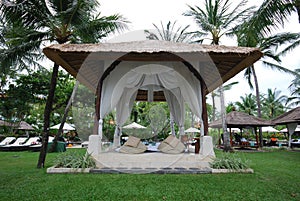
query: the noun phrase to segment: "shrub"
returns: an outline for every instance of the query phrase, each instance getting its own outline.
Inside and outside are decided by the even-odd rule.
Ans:
[[[224,153],[219,157],[214,159],[214,161],[210,163],[210,166],[215,169],[227,169],[234,170],[247,169],[249,168],[248,161],[243,160],[240,158],[238,158],[236,154],[228,153]]]
[[[55,167],[72,168],[81,168],[83,169],[88,168],[92,168],[96,167],[95,161],[94,160],[91,155],[92,154],[87,153],[87,152],[84,154],[76,152],[66,152],[59,154],[54,161]]]

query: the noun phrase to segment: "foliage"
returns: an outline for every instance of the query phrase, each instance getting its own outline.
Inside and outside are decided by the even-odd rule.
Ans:
[[[295,72],[299,74],[297,75],[295,75],[295,79],[293,79],[289,87],[290,93],[291,91],[291,96],[288,98],[287,103],[289,107],[292,107],[300,105],[300,69],[296,69]]]
[[[243,0],[238,3],[234,8],[229,0],[222,1],[224,0],[205,0],[204,10],[199,6],[192,6],[188,5],[189,10],[184,13],[185,16],[189,16],[193,17],[198,26],[201,29],[193,32],[194,36],[198,38],[197,42],[203,43],[204,38],[210,35],[211,44],[216,44],[217,46],[220,42],[220,38],[224,35],[231,33],[235,28],[239,24],[246,20],[249,16],[254,7],[244,8],[248,0]]]
[[[144,30],[145,35],[146,33],[146,38],[150,40],[161,40],[177,42],[189,42],[191,41],[191,37],[187,30],[189,27],[189,25],[185,26],[184,28],[180,27],[176,28],[176,22],[175,20],[172,24],[170,20],[165,27],[161,21],[161,29],[155,24],[153,24],[157,33],[147,30]]]
[[[252,95],[254,94],[247,94],[243,97],[244,96],[240,96],[241,100],[241,102],[238,101],[235,103],[237,106],[238,107],[237,110],[248,114],[250,115],[254,115],[256,110],[256,105],[255,96]]]
[[[9,121],[15,120],[19,121],[23,120],[35,126],[36,129],[40,129],[42,125],[43,119],[42,115],[48,91],[49,82],[51,74],[48,70],[44,69],[39,70],[29,75],[25,74],[20,75],[16,76],[16,77],[5,91],[5,97],[1,98],[0,105],[0,115]],[[60,70],[54,103],[53,111],[54,113],[51,118],[51,122],[54,124],[58,123],[60,119],[60,114],[62,114],[65,106],[72,91],[74,84],[74,80],[71,76],[67,74]]]
[[[67,152],[69,151],[61,153],[56,157],[56,158],[54,162],[55,166],[55,167],[72,168],[94,168],[96,165],[94,160],[91,155],[92,154],[87,153],[87,152],[84,154],[77,152]]]
[[[235,170],[248,169],[249,167],[249,162],[241,159],[236,154],[228,153],[223,153],[222,155],[214,159],[213,162],[210,163],[210,166],[215,169],[226,169]]]
[[[278,116],[284,113],[285,109],[283,104],[286,102],[287,98],[287,96],[280,96],[281,91],[279,91],[275,89],[273,91],[270,89],[268,89],[268,93],[266,95],[262,95],[262,107],[263,105],[262,112],[262,116],[267,119],[273,119]]]

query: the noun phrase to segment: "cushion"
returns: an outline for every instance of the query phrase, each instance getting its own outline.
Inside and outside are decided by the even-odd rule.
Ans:
[[[173,135],[170,135],[163,141],[168,144],[172,147],[173,147],[173,148],[177,146],[177,145],[180,141]]]
[[[147,149],[147,148],[142,142],[138,142],[140,143],[136,146],[138,147],[126,146],[124,143],[123,147],[122,145],[119,151],[120,153],[133,154],[137,154],[145,152]]]
[[[137,147],[140,142],[140,139],[136,137],[132,136],[129,136],[128,140],[126,141],[124,145],[126,146],[133,147]]]

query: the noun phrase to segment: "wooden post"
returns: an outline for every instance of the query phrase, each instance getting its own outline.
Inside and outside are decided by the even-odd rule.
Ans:
[[[208,118],[207,111],[206,100],[206,96],[205,92],[206,90],[206,86],[203,80],[202,79],[200,80],[201,88],[202,104],[202,117],[204,128],[204,135],[208,135]]]

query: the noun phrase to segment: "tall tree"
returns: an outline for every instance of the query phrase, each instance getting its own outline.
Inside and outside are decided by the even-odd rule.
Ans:
[[[283,104],[286,102],[287,98],[288,97],[284,95],[280,95],[281,91],[279,91],[275,89],[273,91],[270,89],[268,89],[267,94],[263,95],[262,96],[263,116],[268,119],[272,119],[278,116],[284,112],[284,108],[285,109]]]
[[[189,10],[184,13],[185,16],[189,16],[193,17],[198,26],[200,30],[191,33],[194,35],[192,36],[200,38],[196,42],[202,42],[206,39],[210,40],[213,45],[220,45],[220,38],[231,33],[235,29],[236,25],[241,23],[248,18],[251,12],[254,7],[244,8],[247,4],[247,0],[243,0],[234,7],[233,7],[229,0],[205,0],[205,8],[203,9],[198,6],[192,6],[188,5]],[[223,85],[219,89],[221,101],[221,112],[224,136],[224,151],[228,151],[231,150],[229,139],[229,135],[227,131],[227,127],[225,123],[225,108],[223,92]]]
[[[284,25],[291,13],[294,12],[296,7],[294,3],[296,1],[288,0],[264,0],[260,7],[255,11],[251,17],[247,19],[237,27],[237,32],[238,44],[241,46],[253,47],[257,47],[261,49],[264,54],[264,58],[270,58],[278,63],[277,64],[264,61],[264,64],[269,67],[279,70],[283,72],[293,73],[292,71],[279,65],[280,61],[280,55],[282,55],[296,47],[300,42],[299,38],[299,34],[283,33],[275,35],[272,35],[272,32],[277,29]],[[245,73],[245,77],[248,81],[251,89],[253,86],[251,82],[252,76],[254,81],[255,87],[255,91],[257,100],[257,109],[258,117],[261,117],[261,111],[260,94],[258,81],[257,76],[254,66],[254,64],[246,69]],[[287,43],[293,43],[280,53],[275,52],[279,46]],[[260,128],[259,134],[260,138],[260,144],[262,147],[262,133]]]
[[[13,27],[7,33],[5,37],[12,45],[18,51],[13,55],[6,54],[4,59],[18,60],[18,58],[22,58],[28,52],[37,52],[40,56],[41,45],[51,42],[62,44],[69,42],[83,43],[90,42],[98,42],[109,33],[126,28],[125,20],[121,15],[101,16],[97,11],[99,4],[97,0],[53,0],[49,1],[45,0],[33,0],[29,1],[17,0],[4,0],[0,8],[1,18]],[[50,87],[45,108],[44,116],[43,143],[37,166],[39,168],[44,167],[46,155],[50,122],[50,117],[58,73],[59,65],[54,63]]]
[[[255,115],[256,111],[256,101],[255,96],[252,95],[254,94],[249,93],[251,94],[247,94],[244,96],[240,96],[241,101],[238,101],[234,104],[238,107],[237,110],[248,114],[251,115]]]
[[[287,100],[288,107],[292,107],[299,106],[300,104],[300,69],[296,69],[295,72],[299,74],[295,76],[295,79],[293,79],[289,87],[289,89],[291,93],[291,95]]]
[[[190,42],[191,40],[191,36],[187,30],[189,27],[189,25],[186,26],[182,28],[181,26],[177,27],[176,28],[176,23],[178,22],[174,21],[173,23],[170,21],[169,20],[165,27],[161,21],[161,27],[157,26],[159,25],[154,24],[152,25],[156,28],[155,29],[154,31],[146,30],[144,30],[145,35],[146,33],[146,38],[152,40],[161,40],[177,42]]]

